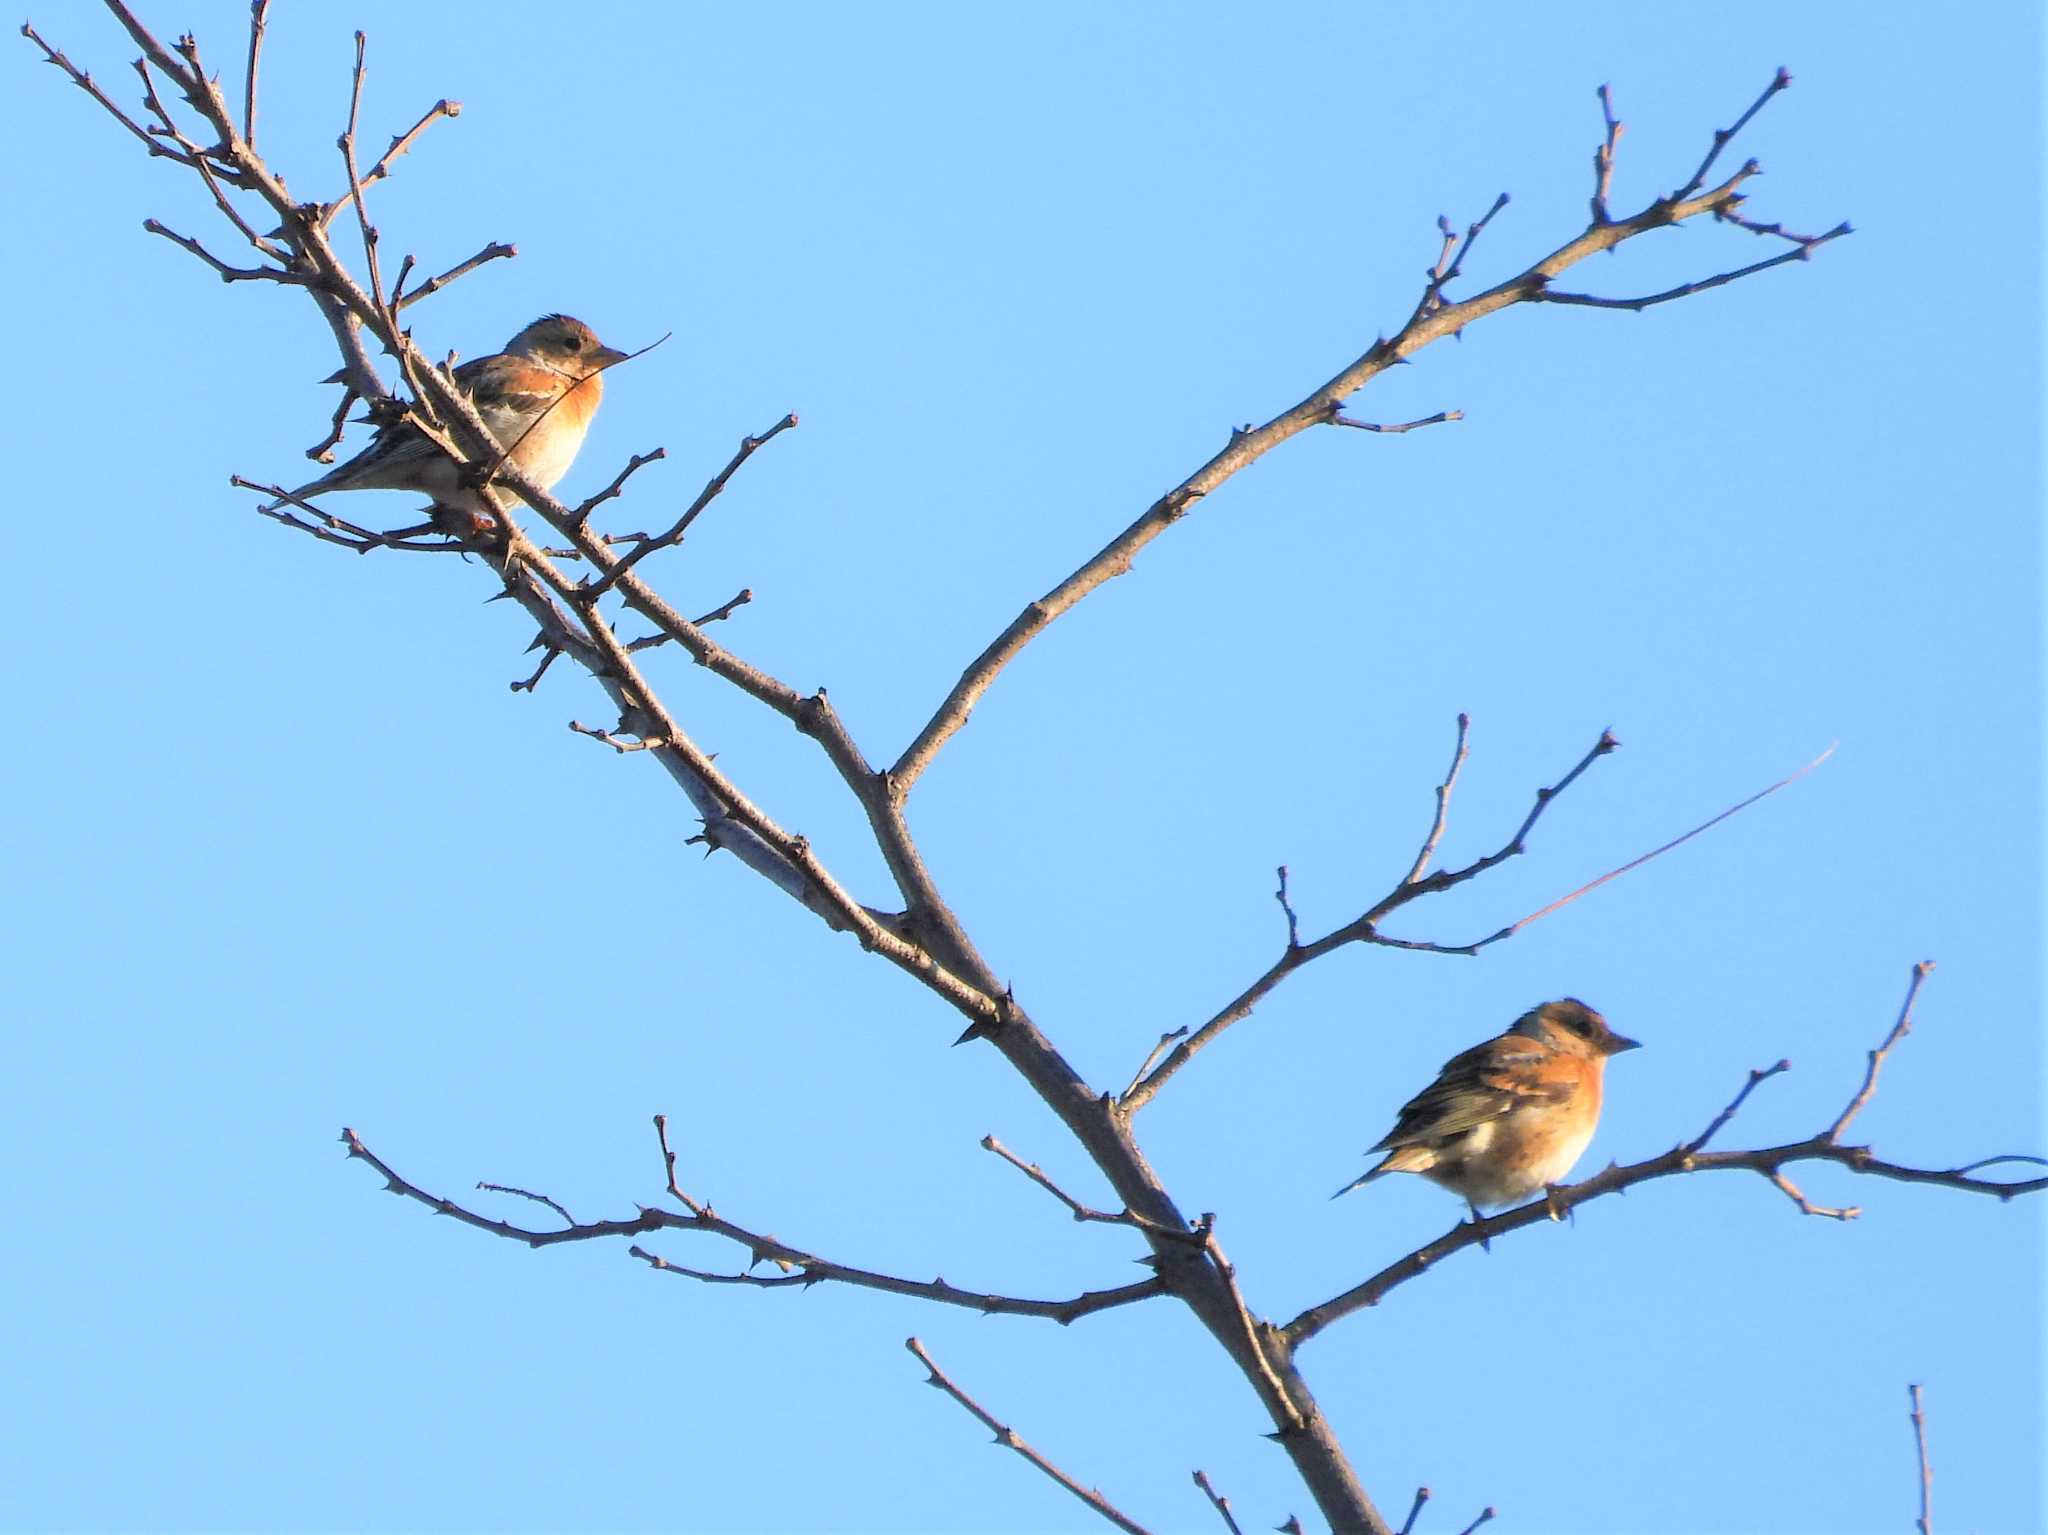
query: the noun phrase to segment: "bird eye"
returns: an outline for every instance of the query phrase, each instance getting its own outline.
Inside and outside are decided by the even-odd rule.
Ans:
[[[573,353],[580,350],[582,345],[582,339],[575,335],[567,335],[562,343],[566,351]]]

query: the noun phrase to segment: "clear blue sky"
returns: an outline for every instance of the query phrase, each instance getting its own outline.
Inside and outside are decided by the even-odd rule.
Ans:
[[[1321,7],[1255,23],[1239,8],[485,6],[276,6],[262,140],[303,195],[334,194],[353,26],[372,37],[365,135],[379,143],[443,94],[462,100],[376,196],[388,247],[438,269],[499,238],[521,251],[412,313],[429,349],[486,352],[539,312],[568,309],[620,346],[676,338],[617,376],[568,494],[659,443],[618,525],[662,525],[749,430],[802,414],[654,574],[687,611],[757,593],[723,637],[797,686],[825,685],[874,758],[892,757],[987,638],[1244,423],[1292,404],[1411,308],[1441,212],[1462,223],[1513,192],[1472,266],[1491,282],[1581,227],[1603,80],[1626,117],[1617,206],[1674,186],[1781,63],[1797,78],[1738,148],[1764,160],[1757,216],[1859,229],[1813,262],[1645,314],[1516,310],[1374,385],[1356,412],[1391,420],[1459,407],[1464,423],[1389,439],[1329,430],[1294,441],[1202,506],[1007,673],[916,795],[913,823],[947,892],[1034,1014],[1094,1083],[1120,1086],[1161,1030],[1202,1019],[1274,957],[1278,862],[1314,932],[1356,915],[1412,858],[1461,708],[1475,725],[1446,855],[1485,851],[1606,725],[1626,743],[1560,803],[1525,860],[1398,923],[1402,935],[1465,939],[1522,914],[1841,743],[1809,780],[1474,960],[1351,950],[1315,965],[1178,1079],[1141,1120],[1142,1143],[1188,1210],[1212,1210],[1258,1310],[1285,1319],[1449,1227],[1455,1202],[1416,1179],[1326,1201],[1439,1062],[1548,996],[1581,994],[1648,1047],[1619,1061],[1586,1171],[1696,1134],[1754,1066],[1793,1059],[1727,1133],[1730,1146],[1805,1136],[1840,1110],[1921,957],[1941,964],[1860,1132],[1891,1157],[1935,1165],[2048,1146],[2042,1115],[2040,26],[2030,7],[1812,6]],[[261,522],[227,476],[299,478],[332,404],[325,333],[294,295],[225,286],[139,225],[150,214],[228,249],[199,197],[20,44],[2,51],[18,426],[0,921],[9,1220],[0,1280],[0,1525],[25,1529],[1090,1530],[1093,1518],[921,1384],[906,1334],[1046,1452],[1160,1530],[1220,1530],[1187,1474],[1204,1467],[1253,1529],[1313,1514],[1242,1382],[1170,1304],[1054,1327],[853,1292],[753,1293],[657,1276],[610,1246],[528,1253],[389,1198],[335,1143],[344,1123],[425,1185],[541,1187],[588,1219],[659,1197],[650,1114],[670,1114],[688,1187],[730,1215],[847,1262],[1047,1296],[1133,1279],[1133,1242],[1077,1225],[975,1143],[990,1131],[1088,1196],[1100,1185],[993,1051],[949,1048],[959,1020],[724,858],[702,862],[666,777],[565,730],[604,704],[567,666],[520,696],[528,625],[457,561],[347,556]],[[1868,1211],[1849,1226],[1804,1218],[1758,1178],[1668,1180],[1452,1262],[1309,1346],[1301,1363],[1385,1509],[1432,1485],[1431,1535],[1498,1505],[1504,1532],[1905,1530],[1916,1508],[1906,1382],[1928,1386],[1941,1529],[2041,1528],[2043,1203],[2012,1205],[1806,1169],[1808,1193]],[[874,901],[884,877],[810,743],[671,657],[668,696],[722,766]],[[1748,236],[1701,227],[1595,263],[1584,286],[1638,292],[1762,255]],[[47,0],[32,19],[126,100],[133,49],[95,5]],[[140,5],[238,79],[244,0]],[[677,1260],[729,1265],[722,1245],[671,1240]]]

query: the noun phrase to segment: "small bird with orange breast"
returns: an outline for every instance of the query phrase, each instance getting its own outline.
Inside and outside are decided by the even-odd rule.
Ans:
[[[455,382],[470,398],[508,459],[543,487],[552,489],[574,462],[603,394],[602,372],[628,355],[602,344],[585,323],[557,313],[538,319],[514,336],[503,352],[465,362],[454,371]],[[292,494],[299,499],[326,492],[380,489],[413,490],[429,496],[438,505],[489,523],[494,515],[486,498],[465,482],[462,470],[407,420],[383,427],[365,450]]]
[[[1473,1210],[1510,1205],[1561,1181],[1585,1150],[1598,1122],[1607,1057],[1639,1046],[1638,1042],[1612,1032],[1601,1015],[1572,997],[1529,1010],[1506,1032],[1451,1059],[1430,1086],[1403,1106],[1395,1126],[1372,1150],[1388,1154],[1333,1198],[1391,1172],[1415,1172],[1460,1195]]]

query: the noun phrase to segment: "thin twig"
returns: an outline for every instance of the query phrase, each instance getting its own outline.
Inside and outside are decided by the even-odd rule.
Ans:
[[[1700,188],[1722,151],[1775,95],[1789,87],[1793,77],[1781,66],[1768,86],[1731,127],[1715,131],[1710,149],[1689,181],[1670,196],[1668,201],[1675,202],[1684,200]]]
[[[1481,1512],[1459,1535],[1472,1535],[1484,1525],[1497,1517],[1497,1509],[1492,1506],[1485,1507]]]
[[[1426,1485],[1418,1488],[1408,1514],[1399,1530],[1398,1535],[1413,1535],[1415,1524],[1422,1510],[1432,1496],[1432,1490]]]
[[[493,242],[468,259],[432,278],[394,302],[394,311],[401,311],[426,298],[465,275],[493,260],[517,257],[517,247],[509,243]]]
[[[363,552],[378,548],[415,552],[463,552],[465,546],[457,540],[418,542],[410,536],[437,528],[433,522],[390,532],[380,532],[357,525],[328,513],[289,489],[275,484],[252,481],[234,474],[229,483],[238,488],[257,491],[274,498],[274,504],[256,508],[259,514],[328,542]],[[319,521],[312,525],[280,509],[286,505],[296,506]]]
[[[395,314],[386,302],[378,260],[379,232],[369,219],[363,193],[364,182],[358,174],[355,144],[362,93],[366,71],[366,34],[359,29],[355,34],[355,59],[347,127],[338,142],[343,158],[366,258],[372,303],[392,331],[396,330]]]
[[[345,433],[348,413],[360,398],[353,386],[344,383],[342,396],[332,416],[329,433],[321,442],[306,450],[306,456],[317,462],[330,464],[333,460],[333,450],[340,442]]]
[[[1228,1498],[1218,1495],[1203,1469],[1195,1469],[1191,1478],[1208,1499],[1224,1523],[1231,1535],[1244,1535],[1233,1515]]]
[[[1446,305],[1442,295],[1444,287],[1463,274],[1463,265],[1481,233],[1510,202],[1509,193],[1501,192],[1485,215],[1468,227],[1462,242],[1454,247],[1451,227],[1446,219],[1439,217],[1438,226],[1444,238],[1443,251],[1429,274],[1429,281],[1409,324],[1440,310]]]
[[[658,736],[630,739],[598,727],[587,726],[573,719],[568,726],[572,731],[602,742],[621,754],[643,751],[666,744],[664,740]]]
[[[1202,1232],[1163,1228],[1136,1215],[1128,1209],[1118,1212],[1102,1211],[1086,1205],[1065,1192],[1036,1163],[1027,1163],[991,1134],[983,1136],[980,1145],[1014,1167],[1068,1208],[1076,1221],[1123,1225],[1156,1235],[1166,1240],[1178,1241],[1199,1247],[1205,1245],[1206,1238]]]
[[[1746,1083],[1729,1103],[1701,1133],[1686,1145],[1686,1149],[1695,1152],[1703,1150],[1711,1139],[1734,1117],[1751,1092],[1765,1080],[1790,1070],[1791,1066],[1789,1059],[1781,1059],[1771,1067],[1751,1070]]]
[[[479,1190],[514,1195],[545,1206],[554,1211],[569,1227],[577,1224],[572,1214],[562,1205],[550,1196],[514,1186],[480,1181],[476,1186]]]
[[[1436,809],[1434,819],[1416,859],[1402,883],[1409,885],[1417,883],[1426,875],[1447,827],[1448,808],[1460,774],[1467,759],[1470,717],[1462,710],[1457,717],[1453,760],[1436,790]]]
[[[1916,1528],[1920,1535],[1932,1535],[1931,1512],[1931,1496],[1933,1476],[1927,1441],[1925,1416],[1921,1384],[1909,1384],[1910,1420],[1914,1429],[1920,1484],[1919,1515],[1916,1521]]]
[[[416,139],[436,121],[459,116],[462,109],[460,102],[443,99],[427,110],[412,127],[394,138],[385,152],[361,179],[359,185],[352,185],[350,193],[323,206],[317,214],[317,223],[324,225],[353,198],[359,199],[359,192],[390,176],[393,162],[409,150]],[[427,291],[431,291],[435,284],[430,284]],[[504,253],[511,254],[509,246]]]
[[[305,280],[296,274],[276,268],[262,267],[247,269],[232,267],[213,255],[197,239],[179,234],[152,217],[144,219],[143,226],[146,231],[166,239],[184,249],[210,266],[228,283],[243,281],[267,280],[290,286],[302,285]]]
[[[1299,920],[1290,900],[1288,867],[1283,864],[1276,867],[1277,887],[1274,897],[1282,909],[1286,920],[1288,951],[1300,949]]]
[[[1431,416],[1399,424],[1377,424],[1354,419],[1334,410],[1328,419],[1331,425],[1381,434],[1399,434],[1430,425],[1461,421],[1465,418],[1463,410],[1441,411]]]
[[[644,454],[633,454],[627,463],[607,486],[581,503],[573,512],[576,522],[584,522],[599,505],[620,495],[626,483],[638,470],[646,465],[667,458],[665,448],[658,447]]]
[[[936,1364],[919,1340],[914,1336],[906,1340],[906,1347],[929,1371],[927,1383],[948,1395],[992,1432],[995,1442],[1017,1453],[1104,1518],[1129,1535],[1149,1535],[1146,1529],[1112,1506],[1098,1490],[1088,1489],[1065,1473],[1020,1437],[1013,1429],[999,1421],[954,1383]]]
[[[245,95],[242,137],[253,153],[256,139],[259,62],[265,33],[267,10],[271,0],[251,0],[251,20],[245,84]]]
[[[762,433],[744,438],[732,458],[705,486],[698,496],[666,532],[641,544],[630,553],[617,561],[597,580],[586,583],[578,594],[583,601],[593,601],[613,586],[651,553],[680,543],[691,525],[725,487],[735,473],[760,448],[784,432],[799,425],[795,413],[788,413]],[[579,510],[579,519],[608,496],[602,492]],[[628,466],[615,484],[621,484],[637,463]]]
[[[1603,141],[1595,153],[1595,187],[1591,202],[1592,221],[1596,226],[1610,222],[1609,201],[1616,152],[1619,141],[1625,131],[1625,125],[1615,118],[1610,88],[1604,82],[1598,89],[1605,130]]]
[[[74,85],[85,91],[111,116],[139,140],[152,156],[170,159],[189,166],[194,163],[193,157],[185,152],[167,147],[158,136],[149,133],[104,92],[89,73],[78,68],[63,53],[52,46],[27,22],[20,29],[22,34],[43,52],[46,62],[65,72]]]
[[[752,602],[754,593],[746,587],[725,603],[690,622],[692,629],[700,629],[709,624],[727,619],[740,607]],[[629,642],[625,647],[628,653],[634,653],[668,644],[677,637],[669,631],[658,631]]]
[[[1910,1032],[1912,1011],[1920,989],[1935,966],[1934,961],[1921,961],[1913,967],[1907,993],[1894,1026],[1879,1047],[1869,1052],[1865,1077],[1861,1087],[1826,1133],[1829,1140],[1836,1141],[1873,1096],[1884,1061],[1892,1049]]]
[[[1641,312],[1646,308],[1692,296],[1791,262],[1808,260],[1818,247],[1855,232],[1850,224],[1845,221],[1822,235],[1803,240],[1796,248],[1746,266],[1648,295],[1626,298],[1617,298],[1545,289],[1531,297],[1536,302]]]
[[[1134,1090],[1153,1065],[1170,1045],[1189,1034],[1189,1026],[1183,1025],[1175,1029],[1163,1032],[1153,1048],[1143,1060],[1125,1090],[1126,1095]]]
[[[563,653],[560,649],[543,641],[544,655],[528,678],[515,680],[509,684],[510,690],[516,692],[532,692],[556,659]]]
[[[746,1249],[751,1267],[772,1262],[785,1269],[784,1277],[713,1273],[685,1268],[634,1245],[628,1255],[657,1269],[716,1283],[805,1288],[828,1281],[926,1300],[984,1313],[1036,1317],[1067,1325],[1084,1316],[1153,1298],[1167,1292],[1158,1276],[1064,1300],[1048,1301],[961,1289],[940,1278],[929,1281],[912,1280],[831,1261],[725,1219],[674,1187],[671,1161],[671,1193],[687,1208],[684,1214],[644,1206],[630,1219],[573,1223],[555,1230],[532,1230],[483,1215],[411,1183],[370,1150],[353,1130],[344,1128],[341,1138],[350,1157],[364,1161],[384,1178],[388,1192],[410,1198],[465,1225],[535,1248],[578,1242],[638,1236],[666,1230],[707,1233]],[[668,1156],[665,1126],[662,1122],[663,1155]]]

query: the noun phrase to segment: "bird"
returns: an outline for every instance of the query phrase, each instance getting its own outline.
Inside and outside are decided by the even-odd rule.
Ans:
[[[602,372],[628,355],[601,343],[588,325],[562,313],[540,317],[514,335],[502,352],[464,362],[454,372],[455,383],[468,395],[508,459],[542,487],[551,489],[566,473],[580,449],[603,393]],[[496,524],[488,499],[466,482],[462,469],[406,419],[384,426],[362,452],[290,494],[295,501],[326,492],[380,489],[412,490],[427,494],[438,507],[468,514],[479,526]]]
[[[1506,1032],[1452,1058],[1431,1085],[1403,1106],[1394,1128],[1370,1150],[1387,1155],[1332,1198],[1393,1172],[1415,1172],[1463,1197],[1477,1219],[1480,1208],[1508,1206],[1561,1181],[1585,1150],[1598,1122],[1607,1057],[1639,1047],[1638,1042],[1612,1031],[1603,1017],[1578,999],[1569,997],[1543,1004],[1523,1014]]]

